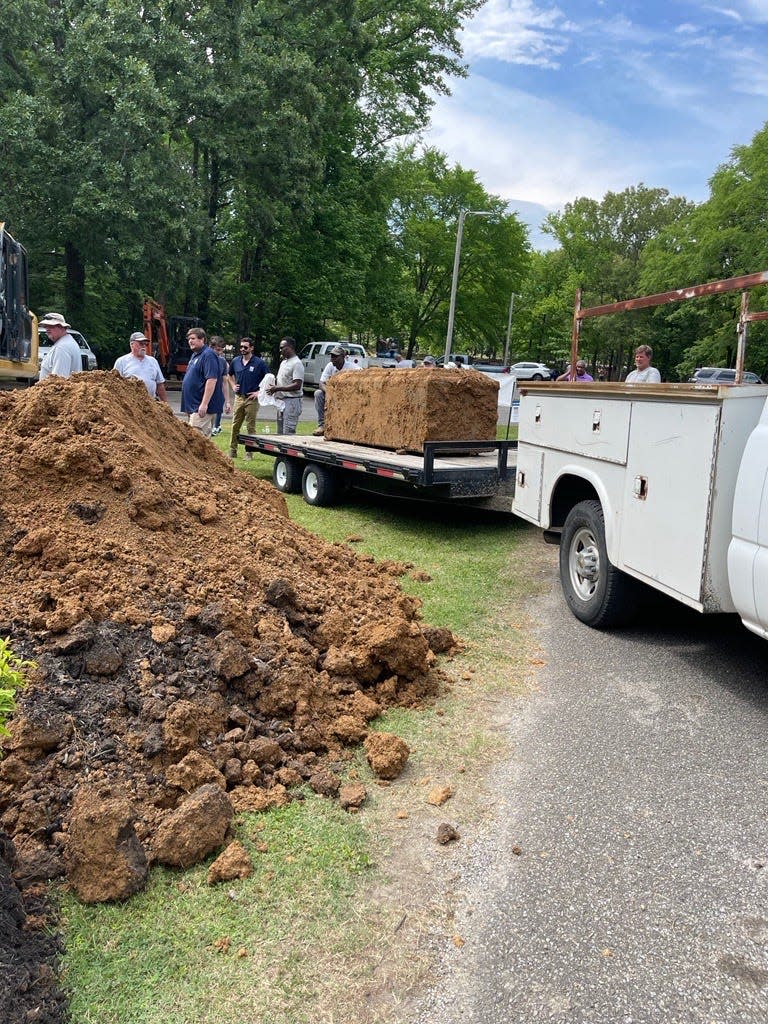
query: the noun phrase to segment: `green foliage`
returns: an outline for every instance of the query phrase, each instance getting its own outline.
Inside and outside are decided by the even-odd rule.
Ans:
[[[388,316],[382,321],[380,333],[398,338],[410,356],[418,343],[425,349],[440,350],[445,340],[459,214],[462,210],[489,211],[490,217],[468,216],[465,221],[458,281],[454,341],[456,350],[493,355],[503,343],[510,295],[521,286],[529,255],[527,233],[515,214],[507,214],[505,201],[486,192],[472,171],[449,166],[443,153],[429,149],[417,158],[412,146],[398,150],[393,159],[392,199],[388,219],[394,245],[389,263],[394,301]]]
[[[62,4],[22,0],[5,30],[0,68],[0,148],[6,204],[1,213],[30,252],[33,308],[59,308],[101,348],[113,354],[139,319],[143,294],[163,300],[170,313],[198,315],[216,330],[250,332],[263,339],[288,329],[301,338],[330,317],[361,325],[368,318],[366,281],[386,241],[386,206],[369,171],[376,166],[385,142],[424,127],[433,94],[447,91],[446,76],[462,73],[458,35],[463,20],[477,8],[478,0],[399,0],[383,5],[367,0],[209,0],[187,7],[166,2],[138,8],[124,0],[76,0]]]
[[[748,146],[735,147],[729,161],[718,168],[710,181],[710,197],[668,228],[649,244],[644,255],[643,286],[650,291],[660,291],[706,281],[722,279],[768,269],[768,223],[765,216],[764,199],[768,185],[768,126],[764,126]],[[671,346],[671,361],[676,362],[678,373],[685,378],[697,365],[733,365],[735,358],[740,295],[736,293],[686,304],[687,309],[671,312],[665,318],[666,325],[678,329],[678,344]],[[768,368],[768,331],[764,322],[750,325],[746,367],[764,376]],[[750,308],[761,311],[768,303],[768,290],[762,288],[751,291]]]
[[[16,708],[15,694],[24,684],[26,671],[36,667],[34,662],[22,659],[15,655],[10,645],[10,637],[0,638],[0,735],[7,735],[8,731],[5,724]]]

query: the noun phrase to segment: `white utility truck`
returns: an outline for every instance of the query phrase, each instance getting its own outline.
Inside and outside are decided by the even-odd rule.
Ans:
[[[638,599],[638,580],[702,612],[737,612],[750,630],[768,638],[768,385],[751,385],[573,383],[521,386],[518,456],[513,511],[544,530],[546,539],[560,544],[560,579],[567,603],[577,618],[594,627],[608,627],[629,619]],[[581,311],[577,297],[571,365],[575,365],[580,323],[585,317],[620,312],[734,290],[742,290],[736,381],[742,377],[747,322],[768,318],[768,312],[748,312],[749,289],[768,282],[767,272]]]

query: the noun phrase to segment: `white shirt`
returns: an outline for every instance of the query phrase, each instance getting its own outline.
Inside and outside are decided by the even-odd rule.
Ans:
[[[327,383],[330,378],[343,371],[355,371],[363,369],[360,365],[356,363],[348,357],[345,357],[345,362],[341,368],[337,369],[333,363],[329,362],[323,370],[320,377],[320,383]]]
[[[123,378],[137,378],[143,381],[150,395],[154,398],[157,394],[157,385],[165,383],[165,379],[162,373],[158,362],[154,357],[146,355],[142,358],[135,357],[132,352],[117,358],[113,368],[118,371]]]
[[[659,371],[654,366],[649,366],[642,370],[635,369],[628,374],[625,382],[630,383],[660,383],[661,379]]]
[[[65,333],[56,342],[52,343],[49,351],[45,356],[41,365],[39,379],[43,380],[50,375],[55,375],[67,378],[83,369],[80,347],[69,333]]]

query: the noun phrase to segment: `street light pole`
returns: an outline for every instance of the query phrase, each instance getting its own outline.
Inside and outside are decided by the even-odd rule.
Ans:
[[[456,298],[462,241],[465,218],[469,215],[480,216],[493,216],[492,211],[461,210],[459,214],[451,288],[445,350],[444,355],[444,363],[450,362],[455,315]]]
[[[509,312],[503,363],[505,367],[509,365],[509,356],[510,348],[511,330],[514,302],[516,295],[513,291],[510,298]]]

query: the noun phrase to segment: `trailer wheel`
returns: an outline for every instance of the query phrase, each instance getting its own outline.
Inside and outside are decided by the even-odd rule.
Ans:
[[[304,500],[310,505],[317,506],[327,506],[335,503],[339,490],[338,481],[334,472],[323,466],[310,462],[304,469],[301,485]]]
[[[273,483],[278,490],[284,493],[299,493],[302,489],[302,472],[301,467],[293,458],[281,457],[275,460],[272,475]]]
[[[635,581],[610,563],[607,555],[603,509],[598,500],[586,500],[577,504],[567,516],[561,539],[559,564],[561,584],[566,601],[573,614],[581,621],[595,628],[607,628],[625,623],[631,618],[636,606],[637,586]]]

